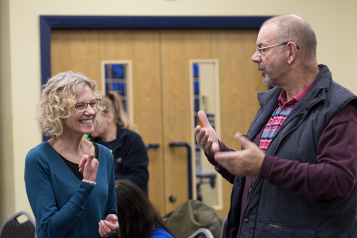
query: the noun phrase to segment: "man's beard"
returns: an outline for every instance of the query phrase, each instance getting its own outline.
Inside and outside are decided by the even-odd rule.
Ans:
[[[263,77],[263,82],[268,86],[274,86],[272,81],[267,73],[265,73]]]
[[[274,86],[272,81],[269,76],[266,72],[264,68],[260,68],[260,65],[258,64],[256,65],[258,70],[264,70],[264,75],[262,75],[263,79],[263,82],[268,86]]]

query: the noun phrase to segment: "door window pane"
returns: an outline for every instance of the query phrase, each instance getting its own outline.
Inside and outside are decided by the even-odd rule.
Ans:
[[[126,76],[127,66],[126,64],[105,64],[104,69],[105,67],[105,89],[107,94],[110,91],[115,91],[121,96],[123,103],[124,108],[127,113],[127,93],[126,88],[127,80]]]
[[[128,114],[130,119],[133,120],[133,114],[132,83],[132,61],[128,60],[124,61],[119,60],[117,61],[102,61],[102,69],[103,85],[105,89],[105,95],[110,91],[114,91],[118,93],[121,97],[123,103],[124,109]]]
[[[219,100],[217,87],[218,83],[218,61],[212,60],[199,60],[198,62],[191,61],[193,90],[193,104],[194,126],[200,125],[202,126],[197,116],[198,111],[201,110],[205,112],[210,123],[213,128],[216,129],[216,115],[219,114],[218,101]],[[222,194],[220,194],[221,188],[221,180],[214,168],[208,161],[203,151],[195,141],[194,149],[195,173],[197,199],[217,209],[222,209]]]

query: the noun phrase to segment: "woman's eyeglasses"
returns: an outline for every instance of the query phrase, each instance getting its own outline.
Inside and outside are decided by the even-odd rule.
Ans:
[[[84,112],[88,107],[89,104],[90,106],[93,110],[96,110],[97,108],[98,101],[100,101],[99,99],[97,100],[95,100],[88,103],[79,103],[75,104],[74,108],[79,112]]]

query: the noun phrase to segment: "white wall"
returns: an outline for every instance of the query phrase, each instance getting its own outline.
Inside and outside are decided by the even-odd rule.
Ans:
[[[356,55],[357,51],[354,42],[357,37],[357,31],[356,27],[357,19],[355,12],[357,8],[357,1],[353,0],[302,0],[298,1],[280,0],[263,1],[229,0],[135,0],[128,1],[120,0],[64,0],[60,1],[50,0],[0,0],[1,17],[0,44],[1,61],[0,84],[1,109],[0,120],[0,186],[0,223],[15,212],[21,210],[31,211],[27,201],[23,177],[25,155],[30,149],[41,142],[41,137],[34,119],[36,105],[40,95],[40,52],[39,29],[39,15],[124,15],[147,16],[151,15],[172,16],[258,16],[291,13],[299,15],[306,19],[315,31],[318,39],[318,62],[327,64],[333,73],[334,79],[354,92],[357,93],[357,85],[353,72],[357,64]]]
[[[10,47],[9,11],[8,12],[9,7],[8,0],[1,0],[0,3],[0,205],[0,224],[2,224],[2,216],[8,215],[14,213],[15,207],[14,199],[15,195],[14,188],[15,188],[14,177],[13,142],[12,119],[12,97],[11,90]]]

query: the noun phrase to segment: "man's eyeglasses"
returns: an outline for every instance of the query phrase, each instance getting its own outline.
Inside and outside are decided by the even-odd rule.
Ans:
[[[79,112],[84,112],[87,108],[89,104],[93,110],[96,110],[97,108],[98,101],[100,101],[98,98],[97,100],[89,102],[90,103],[79,103],[75,104],[74,108]]]
[[[263,52],[267,49],[273,47],[283,45],[285,45],[290,41],[286,42],[285,42],[278,44],[265,47],[258,48],[260,47],[255,47],[256,51],[260,57],[261,55],[262,57],[262,52]],[[299,49],[298,45],[297,48],[298,49]]]

